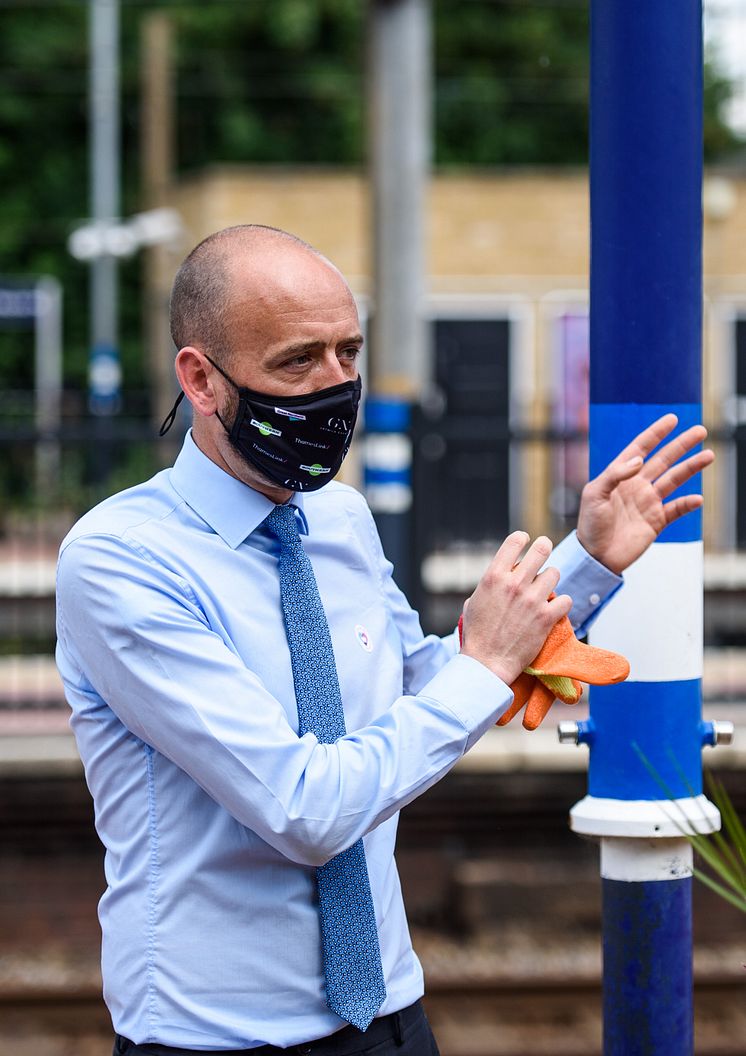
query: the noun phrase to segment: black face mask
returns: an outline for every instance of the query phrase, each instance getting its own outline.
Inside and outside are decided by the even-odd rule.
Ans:
[[[351,444],[361,393],[361,378],[317,391],[294,396],[276,396],[260,393],[238,385],[210,358],[211,363],[238,390],[239,404],[233,424],[229,426],[218,416],[225,429],[234,448],[255,468],[276,485],[295,491],[316,491],[335,477]],[[173,422],[182,393],[161,428],[160,436],[167,432]]]

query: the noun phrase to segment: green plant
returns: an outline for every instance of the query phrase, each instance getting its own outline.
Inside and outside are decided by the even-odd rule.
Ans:
[[[722,782],[707,771],[705,781],[709,795],[721,814],[722,824],[721,831],[706,835],[691,832],[691,822],[680,826],[681,831],[709,871],[694,867],[695,877],[741,911],[746,913],[746,830]]]
[[[746,912],[746,830],[722,782],[709,771],[704,771],[704,782],[712,801],[720,813],[722,826],[720,831],[709,833],[698,832],[695,819],[684,811],[673,792],[637,744],[633,744],[634,749],[644,766],[671,802],[680,817],[675,816],[671,819],[682,836],[687,839],[695,852],[711,872],[694,867],[693,872],[695,877],[742,912]],[[684,785],[693,799],[697,796],[677,762],[672,760]]]

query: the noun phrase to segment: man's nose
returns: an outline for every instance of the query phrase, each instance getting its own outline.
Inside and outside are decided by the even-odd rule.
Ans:
[[[325,355],[323,365],[323,375],[324,383],[323,387],[329,387],[350,380],[351,374],[349,365],[344,361],[340,360],[335,351],[331,351]]]

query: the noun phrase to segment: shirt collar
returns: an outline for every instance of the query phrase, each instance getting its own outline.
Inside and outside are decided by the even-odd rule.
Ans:
[[[274,507],[274,503],[264,495],[227,473],[203,453],[194,441],[190,430],[186,435],[183,446],[170,473],[171,484],[192,509],[234,550],[265,520]],[[299,529],[302,534],[308,534],[308,523],[304,512],[303,493],[296,493],[291,500],[298,513]]]

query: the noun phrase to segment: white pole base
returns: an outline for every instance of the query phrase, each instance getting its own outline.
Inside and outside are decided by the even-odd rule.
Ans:
[[[719,830],[721,822],[719,810],[703,795],[671,800],[620,800],[595,797],[588,795],[573,806],[570,812],[570,826],[573,831],[586,835],[651,838],[673,838],[689,834],[708,834]]]

